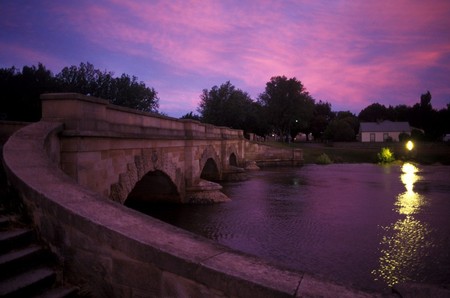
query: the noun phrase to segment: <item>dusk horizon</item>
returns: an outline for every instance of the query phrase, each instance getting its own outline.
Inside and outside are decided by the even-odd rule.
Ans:
[[[372,103],[395,106],[404,104],[410,106],[420,102],[420,96],[430,90],[432,97],[431,103],[434,109],[444,109],[450,101],[450,2],[441,0],[411,1],[364,3],[355,4],[348,1],[310,3],[284,2],[275,4],[268,1],[219,2],[175,1],[125,2],[114,0],[104,0],[96,2],[43,1],[38,4],[30,1],[0,3],[0,68],[31,66],[41,63],[55,74],[64,67],[89,62],[96,68],[113,72],[117,77],[124,73],[133,76],[158,92],[160,112],[176,118],[192,111],[196,112],[202,91],[229,81],[256,100],[272,76],[297,77],[315,100],[330,102],[334,111],[350,111],[356,114]]]

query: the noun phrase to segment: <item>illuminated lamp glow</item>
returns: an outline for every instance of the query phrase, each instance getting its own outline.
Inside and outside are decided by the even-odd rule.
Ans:
[[[406,144],[406,148],[410,151],[414,148],[414,144],[413,142],[409,140]]]

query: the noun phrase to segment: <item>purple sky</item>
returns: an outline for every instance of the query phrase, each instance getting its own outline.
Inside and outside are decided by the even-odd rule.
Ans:
[[[420,95],[430,89],[433,107],[439,109],[450,103],[450,1],[446,0],[305,1],[185,0],[138,1],[108,0],[47,1],[5,0],[0,2],[0,68],[15,66],[36,65],[39,61],[56,74],[64,67],[90,61],[98,69],[112,71],[117,75],[124,73],[136,76],[158,92],[160,100],[160,111],[175,117],[196,110],[202,90],[229,81],[256,99],[272,76],[283,75],[299,79],[315,99],[331,102],[333,110],[349,110],[356,113],[375,101],[385,105],[412,104],[420,101]]]

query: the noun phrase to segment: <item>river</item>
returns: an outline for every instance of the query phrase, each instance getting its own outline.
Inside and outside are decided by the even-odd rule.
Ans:
[[[315,273],[330,279],[367,290],[387,291],[388,286],[405,281],[419,282],[440,285],[450,285],[450,167],[413,165],[335,164],[326,166],[310,165],[294,168],[269,168],[250,173],[247,181],[223,183],[223,192],[231,198],[231,202],[213,205],[187,206],[153,206],[144,212],[174,225],[211,239],[237,250],[257,256],[289,269]]]

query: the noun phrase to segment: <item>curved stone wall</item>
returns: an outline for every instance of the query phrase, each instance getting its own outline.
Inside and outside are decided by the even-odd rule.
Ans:
[[[367,297],[367,294],[324,281],[309,274],[284,270],[253,257],[238,252],[130,209],[78,184],[59,168],[59,143],[58,134],[64,125],[58,122],[42,121],[18,130],[4,146],[4,165],[10,183],[18,190],[36,225],[41,238],[48,243],[64,265],[64,276],[70,281],[81,286],[83,291],[97,297],[219,297],[227,296],[242,297],[273,297],[312,296],[335,297],[356,296]]]

